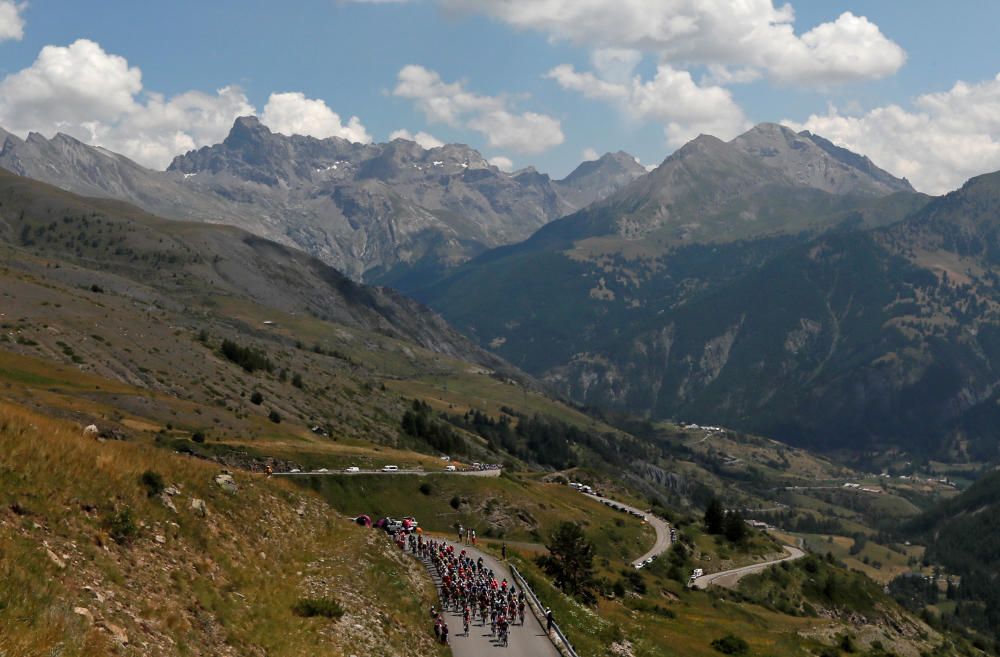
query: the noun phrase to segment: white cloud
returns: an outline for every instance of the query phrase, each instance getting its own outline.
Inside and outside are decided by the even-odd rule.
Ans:
[[[513,169],[513,163],[511,159],[504,156],[498,155],[490,157],[487,161],[492,165],[505,172],[511,172]]]
[[[444,142],[427,132],[423,131],[418,131],[415,135],[404,129],[400,129],[392,132],[389,136],[389,140],[402,139],[415,142],[423,148],[428,149],[437,148],[443,146]]]
[[[688,72],[675,69],[666,64],[660,64],[653,79],[644,81],[637,75],[623,82],[610,82],[590,72],[578,72],[570,65],[560,65],[545,74],[565,89],[576,91],[589,98],[607,101],[616,106],[629,117],[636,120],[654,120],[662,123],[668,144],[676,148],[700,133],[711,134],[723,139],[731,138],[748,128],[750,124],[729,91],[719,86],[699,86]]]
[[[138,68],[129,66],[123,57],[108,54],[96,42],[81,39],[66,47],[45,46],[30,67],[9,75],[0,82],[0,115],[8,129],[16,131],[36,125],[49,126],[71,125],[89,121],[112,121],[138,108],[135,97],[142,89],[141,72]]]
[[[582,157],[584,161],[592,161],[596,160],[600,157],[598,153],[595,149],[591,147],[586,147],[582,153]]]
[[[372,139],[357,116],[352,116],[345,125],[338,114],[329,108],[323,100],[306,98],[302,92],[271,93],[260,117],[262,123],[277,132],[288,135],[297,134],[320,138],[337,137],[360,143],[371,143]]]
[[[21,40],[24,35],[24,30],[25,22],[21,12],[27,7],[26,3],[18,3],[11,0],[0,0],[0,41],[11,40]]]
[[[799,36],[794,31],[795,15],[790,4],[775,7],[771,0],[557,0],[440,0],[442,5],[453,10],[483,13],[518,28],[540,31],[558,39],[593,48],[637,50],[658,55],[662,61],[677,64],[719,65],[757,68],[777,81],[815,85],[882,78],[899,70],[907,56],[901,47],[883,35],[878,27],[867,19],[846,11],[834,21],[818,25]]]
[[[564,138],[559,120],[547,115],[531,112],[518,113],[512,110],[510,101],[505,96],[484,96],[468,91],[464,82],[445,83],[436,72],[417,65],[408,65],[399,71],[397,85],[393,91],[394,96],[410,99],[429,121],[480,132],[492,148],[506,148],[523,153],[539,153],[563,142]]]
[[[176,155],[198,147],[217,143],[225,137],[237,117],[257,113],[241,89],[228,85],[212,93],[189,91],[169,97],[143,89],[141,70],[122,57],[108,53],[96,42],[81,38],[68,46],[45,46],[31,65],[0,80],[0,125],[21,136],[32,130],[49,136],[61,132],[125,155],[147,166],[162,168]],[[272,94],[265,111],[265,117],[274,121],[278,130],[322,135],[337,134],[358,141],[370,138],[354,116],[346,125],[322,101],[306,99],[302,94]]]
[[[826,115],[813,115],[801,123],[786,121],[786,125],[798,130],[807,129],[849,149],[866,154],[876,163],[897,175],[906,176],[917,189],[931,193],[942,193],[957,188],[969,177],[1000,169],[1000,74],[994,78],[974,85],[959,81],[948,91],[923,95],[916,98],[910,110],[897,105],[883,106],[857,116],[843,115],[834,107]]]

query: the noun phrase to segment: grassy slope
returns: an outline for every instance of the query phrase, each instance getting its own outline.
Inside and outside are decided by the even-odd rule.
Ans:
[[[504,538],[514,541],[539,543],[546,541],[550,531],[563,521],[581,522],[592,536],[600,554],[622,564],[643,554],[655,539],[653,530],[633,518],[617,512],[562,485],[541,483],[518,477],[483,478],[442,475],[424,477],[402,476],[385,477],[379,476],[316,477],[303,481],[303,485],[311,487],[319,492],[336,508],[349,515],[365,513],[373,517],[414,515],[425,529],[450,533],[457,522],[477,531],[478,536]],[[459,501],[457,510],[451,503],[456,497]],[[420,488],[427,485],[426,494]]]
[[[87,623],[72,608],[87,607],[95,617],[125,629],[131,642],[122,654],[302,655],[315,654],[427,655],[436,653],[421,613],[432,591],[414,563],[399,556],[380,534],[365,531],[332,517],[320,499],[275,481],[237,472],[238,494],[227,494],[212,482],[218,467],[137,444],[84,439],[77,427],[2,402],[0,414],[0,553],[4,556],[0,581],[0,651],[14,655],[107,655],[112,641],[108,632]],[[349,611],[340,621],[298,618],[290,608],[300,597],[332,595]],[[140,486],[140,475],[151,468],[182,492],[173,499],[179,512],[172,512]],[[108,519],[127,507],[139,532],[130,546],[120,545],[108,536]],[[204,499],[209,511],[203,520],[189,508],[193,498]],[[47,554],[48,549],[66,564],[62,569]]]

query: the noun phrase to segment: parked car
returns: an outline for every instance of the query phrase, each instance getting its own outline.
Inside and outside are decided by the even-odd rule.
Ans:
[[[329,472],[329,470],[325,468],[321,468],[317,470],[314,471],[317,473],[324,473]]]
[[[289,472],[293,474],[302,472],[301,471],[301,470],[297,468],[294,468],[289,471]]]
[[[385,465],[382,469],[383,472],[397,472],[399,469],[399,467],[395,465]]]
[[[346,468],[345,468],[344,472],[349,473],[356,473],[360,472],[360,471],[359,467],[355,466],[350,466]]]
[[[446,471],[453,472],[457,470],[456,466],[454,465],[447,465],[445,468]]]

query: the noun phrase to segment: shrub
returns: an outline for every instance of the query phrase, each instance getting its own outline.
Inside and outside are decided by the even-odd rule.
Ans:
[[[299,373],[295,373],[292,378],[291,382],[294,387],[301,389],[305,386],[304,385],[301,375]]]
[[[432,494],[432,487],[430,483],[426,482],[421,483],[419,489],[422,494],[428,496]]]
[[[458,510],[461,505],[461,498],[458,496],[453,496],[450,501],[450,505],[452,508]]]
[[[304,598],[297,601],[292,608],[294,614],[301,617],[315,617],[319,616],[327,618],[336,619],[340,618],[344,613],[343,609],[336,601],[331,598]]]
[[[122,545],[128,545],[139,535],[139,529],[132,517],[131,510],[127,507],[113,514],[106,524],[107,530],[110,537],[116,542]]]
[[[280,413],[276,410],[272,409],[268,415],[268,419],[274,423],[279,424],[282,420]]]
[[[197,443],[204,443],[206,438],[205,433],[199,430],[194,432],[192,436],[192,440]]]
[[[140,482],[147,490],[148,497],[154,497],[158,495],[164,490],[165,486],[162,476],[158,473],[151,470],[147,470],[141,475]]]
[[[746,655],[749,651],[749,646],[745,640],[734,635],[730,634],[722,638],[712,641],[711,646],[716,650],[727,655]]]
[[[92,284],[94,285],[91,285],[90,290],[95,293],[103,293],[104,291],[102,287],[96,284]]]
[[[269,372],[274,369],[272,362],[268,359],[265,353],[259,350],[249,347],[242,346],[233,341],[226,339],[221,346],[221,354],[228,360],[240,366],[249,373],[259,369],[265,370]]]
[[[260,405],[263,401],[263,395],[259,391],[255,391],[251,394],[250,399],[251,403],[256,405]]]

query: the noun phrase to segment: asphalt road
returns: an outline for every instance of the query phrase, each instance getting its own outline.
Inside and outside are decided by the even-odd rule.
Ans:
[[[402,470],[387,472],[380,469],[374,470],[362,470],[355,472],[346,472],[342,470],[329,470],[325,472],[319,472],[315,471],[294,473],[290,472],[274,472],[273,476],[294,477],[319,476],[346,476],[369,475],[384,475],[388,476],[401,475],[414,475],[418,476],[433,475],[439,475],[489,477],[498,477],[503,473],[501,469],[487,470],[459,470],[455,471],[437,470]]]
[[[444,614],[449,629],[452,654],[456,657],[482,657],[486,655],[494,655],[506,657],[562,657],[548,637],[543,627],[531,612],[529,607],[526,611],[524,626],[515,625],[510,628],[507,648],[498,645],[490,634],[489,619],[484,627],[477,619],[472,622],[468,636],[464,636],[462,616],[460,612],[449,611]],[[459,553],[463,549],[474,558],[482,556],[487,567],[497,573],[499,578],[507,577],[509,583],[513,581],[510,571],[496,559],[472,547],[449,541]],[[427,560],[426,564],[435,585],[440,592],[440,581],[434,569]]]
[[[632,512],[638,512],[645,516],[646,522],[654,528],[656,535],[656,540],[654,544],[647,552],[631,563],[635,567],[650,557],[658,557],[669,549],[671,545],[670,530],[669,524],[664,520],[650,513],[611,499],[592,494],[586,494],[590,497],[602,502],[609,502]]]
[[[704,589],[713,584],[727,588],[734,588],[740,579],[748,575],[760,572],[772,565],[780,562],[794,560],[806,556],[802,549],[785,545],[786,556],[769,561],[711,574],[704,575],[694,580],[692,587]]]

